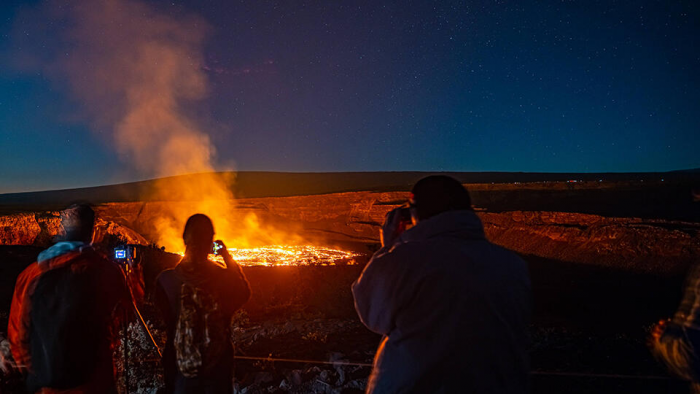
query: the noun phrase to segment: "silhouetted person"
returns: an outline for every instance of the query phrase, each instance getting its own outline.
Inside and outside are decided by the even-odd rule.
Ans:
[[[691,393],[700,393],[700,265],[695,264],[688,273],[684,289],[684,295],[680,305],[672,319],[662,320],[654,326],[648,343],[654,356],[668,367],[673,374],[691,383]]]
[[[654,356],[668,367],[673,374],[690,382],[691,393],[700,393],[700,263],[696,262],[689,271],[686,277],[684,288],[684,294],[680,305],[672,319],[662,320],[653,327],[648,343]],[[700,202],[700,188],[693,188],[692,193],[693,202]]]
[[[531,288],[526,263],[513,253],[486,240],[481,222],[472,209],[469,193],[458,181],[446,176],[431,176],[418,181],[412,191],[409,206],[412,228],[402,232],[406,219],[405,208],[397,208],[388,213],[381,234],[382,248],[376,252],[352,288],[356,309],[363,323],[371,330],[384,336],[374,360],[374,367],[368,383],[367,393],[526,393],[529,385],[528,332],[531,304]]]
[[[17,279],[11,309],[8,331],[12,354],[19,368],[26,373],[29,392],[54,393],[116,393],[112,355],[112,347],[119,320],[124,314],[131,301],[122,273],[119,267],[94,250],[91,244],[95,214],[90,206],[78,203],[61,212],[61,223],[65,231],[64,239],[39,254],[37,261],[25,269]]]
[[[208,260],[208,255],[212,253],[214,230],[211,220],[203,214],[195,214],[188,219],[183,234],[186,249],[184,257],[176,268],[162,272],[157,279],[156,292],[156,302],[162,313],[167,326],[167,342],[163,355],[163,361],[166,389],[166,393],[199,393],[214,394],[232,392],[233,349],[230,340],[230,325],[232,314],[250,299],[249,285],[240,267],[233,259],[221,241],[216,241],[217,253],[224,258],[226,268]]]

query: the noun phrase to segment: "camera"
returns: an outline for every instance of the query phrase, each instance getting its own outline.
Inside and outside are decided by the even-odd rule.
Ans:
[[[143,302],[145,292],[144,291],[145,286],[143,275],[142,259],[149,253],[142,254],[143,250],[140,245],[130,244],[124,244],[114,247],[112,255],[112,260],[121,270],[132,297],[136,302]]]
[[[132,266],[136,264],[137,250],[135,245],[121,245],[113,248],[113,258],[115,262],[124,266]]]
[[[123,261],[132,260],[135,256],[135,249],[130,245],[121,245],[123,246],[118,246],[114,248],[114,259],[119,261]]]
[[[114,255],[115,259],[120,260],[126,259],[127,257],[127,252],[125,248],[115,248],[114,253]]]

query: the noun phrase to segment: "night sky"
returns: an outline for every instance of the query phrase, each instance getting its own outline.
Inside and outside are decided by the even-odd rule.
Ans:
[[[696,1],[464,1],[453,2],[315,1],[142,0],[151,12],[188,23],[206,26],[198,69],[206,78],[206,94],[183,108],[217,149],[214,169],[323,172],[334,171],[491,171],[602,172],[662,171],[700,167],[700,120],[700,4]],[[77,187],[143,179],[165,174],[131,166],[129,153],[116,149],[109,122],[98,124],[85,115],[85,102],[75,96],[49,64],[75,50],[69,38],[55,39],[71,28],[70,18],[56,16],[55,21],[35,11],[47,6],[37,1],[3,0],[0,6],[0,192]],[[72,59],[87,65],[90,59]]]

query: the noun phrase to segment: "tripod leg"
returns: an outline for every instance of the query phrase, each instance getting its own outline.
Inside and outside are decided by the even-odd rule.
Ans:
[[[151,343],[155,348],[160,358],[162,358],[162,353],[151,332],[146,323],[135,302],[132,305],[132,306],[136,315],[141,323],[142,326],[145,330],[151,342]]]

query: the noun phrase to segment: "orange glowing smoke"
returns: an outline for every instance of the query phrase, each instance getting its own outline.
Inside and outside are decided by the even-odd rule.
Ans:
[[[214,171],[231,170],[231,165],[223,166],[216,158],[216,150],[210,130],[226,131],[225,127],[210,119],[199,103],[206,99],[210,91],[203,48],[211,27],[199,16],[164,12],[139,0],[79,0],[69,1],[47,0],[35,8],[27,10],[19,20],[18,29],[22,27],[22,19],[41,20],[48,31],[32,35],[18,34],[22,41],[18,47],[24,47],[21,68],[41,72],[81,103],[82,113],[76,115],[87,123],[110,147],[114,147],[128,167],[124,172],[141,177],[158,178],[186,174],[202,174],[185,182],[163,179],[142,198],[151,201],[186,202],[186,209],[180,203],[166,204],[152,225],[157,238],[152,240],[170,250],[183,250],[182,232],[186,218],[196,213],[207,214],[213,221],[219,237],[238,247],[272,243],[299,244],[298,238],[261,226],[254,214],[243,216],[236,213],[234,196],[231,190],[234,180],[232,175]],[[32,36],[49,38],[58,42],[48,45],[43,41],[30,42]],[[48,48],[71,48],[68,52],[52,53]],[[66,26],[51,32],[51,26]]]

